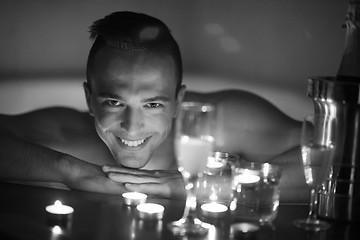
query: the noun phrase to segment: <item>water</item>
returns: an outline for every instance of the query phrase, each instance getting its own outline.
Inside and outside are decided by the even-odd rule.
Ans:
[[[213,143],[205,138],[197,138],[186,136],[181,136],[181,138],[176,141],[176,149],[178,157],[178,165],[185,171],[191,175],[189,176],[193,176],[205,170],[208,158],[208,157],[212,151]]]
[[[321,184],[324,180],[329,172],[334,152],[334,148],[332,145],[326,146],[322,145],[310,144],[308,145],[304,145],[301,150],[302,152],[302,156],[304,171],[306,182],[309,186],[314,187]]]
[[[234,201],[232,204],[232,210],[236,205],[236,209],[233,210],[233,217],[237,220],[245,221],[264,222],[271,222],[276,218],[278,209],[280,194],[278,185],[278,181],[273,181],[270,179],[262,179],[255,183],[243,184],[239,184],[234,191]]]

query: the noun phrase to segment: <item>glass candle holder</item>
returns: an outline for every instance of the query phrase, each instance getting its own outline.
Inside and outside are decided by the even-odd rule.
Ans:
[[[233,190],[233,200],[231,208],[232,211],[233,221],[257,222],[264,223],[271,223],[276,218],[278,210],[280,196],[279,185],[281,174],[280,167],[266,163],[241,162],[240,164],[232,169],[233,175],[233,180],[232,184]]]

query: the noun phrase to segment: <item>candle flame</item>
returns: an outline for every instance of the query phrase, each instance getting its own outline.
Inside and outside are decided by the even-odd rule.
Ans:
[[[59,205],[59,207],[63,205],[62,204],[60,200],[56,200],[54,204],[54,205],[58,207]]]

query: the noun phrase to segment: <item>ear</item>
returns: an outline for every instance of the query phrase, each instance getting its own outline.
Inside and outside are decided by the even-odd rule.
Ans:
[[[177,117],[181,109],[181,105],[183,101],[185,95],[186,89],[186,85],[181,85],[179,90],[178,90],[176,102],[176,110],[173,117]]]
[[[92,108],[91,94],[91,90],[90,85],[86,82],[84,82],[83,85],[84,90],[87,104],[90,116],[94,116]]]

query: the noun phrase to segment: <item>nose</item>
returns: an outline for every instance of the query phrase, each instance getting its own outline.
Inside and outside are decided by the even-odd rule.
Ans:
[[[141,110],[139,109],[134,109],[130,107],[126,107],[122,114],[121,122],[120,124],[122,129],[126,130],[129,133],[135,132],[142,128],[144,125],[144,116]]]

